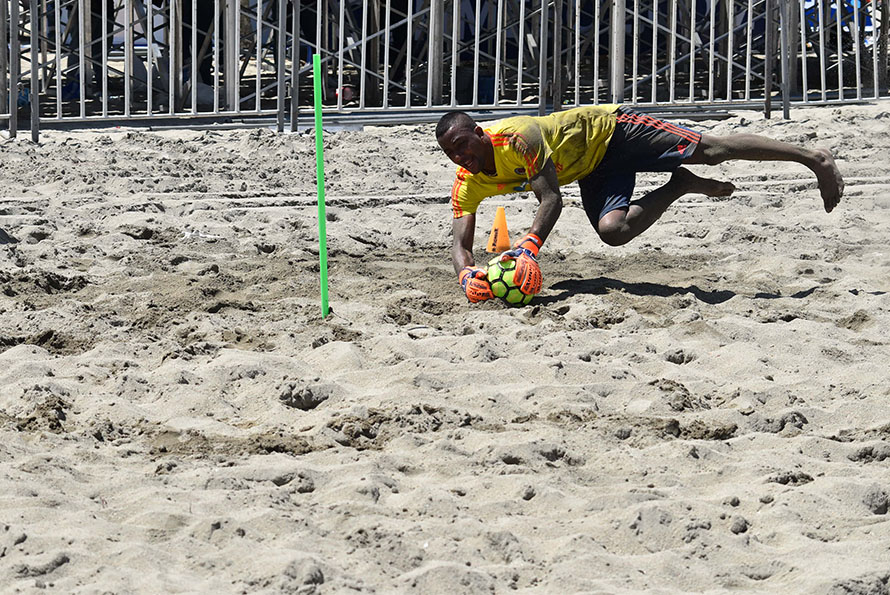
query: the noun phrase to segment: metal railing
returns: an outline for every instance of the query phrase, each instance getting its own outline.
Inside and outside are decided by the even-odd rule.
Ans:
[[[42,124],[166,120],[170,121],[276,119],[280,128],[293,127],[311,104],[311,54],[321,54],[323,101],[327,113],[430,119],[447,109],[537,112],[599,102],[625,102],[640,106],[679,107],[772,106],[775,100],[787,111],[790,105],[848,102],[881,97],[887,91],[888,0],[323,0],[3,0],[0,4],[0,114],[12,135],[28,120],[34,137]]]

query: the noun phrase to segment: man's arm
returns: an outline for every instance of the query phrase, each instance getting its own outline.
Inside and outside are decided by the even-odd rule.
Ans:
[[[548,159],[538,175],[530,180],[530,185],[540,204],[529,233],[539,237],[542,242],[546,239],[561,214],[563,203],[559,187],[556,169],[552,161]]]
[[[464,267],[474,265],[473,248],[476,214],[467,214],[462,217],[453,219],[453,241],[452,254],[454,270],[458,274]]]

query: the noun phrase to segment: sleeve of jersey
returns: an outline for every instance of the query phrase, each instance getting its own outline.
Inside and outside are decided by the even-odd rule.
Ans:
[[[511,135],[509,143],[511,147],[525,164],[526,175],[529,180],[538,175],[547,161],[552,156],[552,151],[544,139],[540,128],[536,125],[531,125]]]
[[[452,187],[451,198],[452,209],[454,218],[460,218],[466,215],[476,213],[478,206],[485,197],[478,187],[469,176],[465,176],[462,171],[459,170]]]

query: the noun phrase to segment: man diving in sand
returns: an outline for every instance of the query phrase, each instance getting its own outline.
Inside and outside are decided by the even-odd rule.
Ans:
[[[531,189],[540,203],[528,234],[521,238],[508,255],[516,259],[518,285],[528,294],[540,291],[541,275],[536,256],[562,212],[561,186],[578,180],[584,209],[598,236],[610,246],[624,245],[654,224],[675,200],[684,195],[730,196],[736,187],[731,183],[697,176],[682,165],[714,165],[730,160],[799,162],[815,173],[826,213],[833,211],[842,197],[844,182],[831,154],[825,149],[806,149],[754,134],[719,136],[706,135],[668,121],[658,119],[619,105],[600,105],[572,109],[540,117],[520,116],[504,119],[484,130],[465,112],[450,112],[441,118],[435,131],[438,143],[450,160],[459,166],[452,189],[453,231],[452,259],[461,286],[471,303],[494,298],[484,268],[476,267],[472,251],[478,204],[486,197]],[[632,201],[636,172],[673,172],[666,184]]]

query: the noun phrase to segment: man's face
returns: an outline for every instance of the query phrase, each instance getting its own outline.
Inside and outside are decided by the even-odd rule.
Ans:
[[[455,127],[451,128],[442,136],[438,140],[440,146],[452,162],[475,174],[481,171],[485,163],[485,145],[483,140],[484,132],[480,127],[476,126],[473,130]]]

